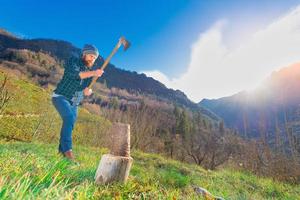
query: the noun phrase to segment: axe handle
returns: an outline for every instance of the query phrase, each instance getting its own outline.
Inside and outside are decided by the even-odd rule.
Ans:
[[[110,61],[113,56],[117,51],[120,47],[121,45],[119,41],[118,43],[114,48],[110,55],[109,56],[105,61],[101,67],[101,68],[99,69],[104,70]],[[92,87],[96,82],[98,78],[99,77],[93,77],[92,81],[88,87],[90,90]]]

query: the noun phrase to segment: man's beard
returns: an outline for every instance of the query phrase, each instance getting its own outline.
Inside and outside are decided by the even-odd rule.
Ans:
[[[91,67],[89,66],[93,66],[94,62],[93,64],[93,61],[91,61],[83,59],[83,62],[85,65]]]

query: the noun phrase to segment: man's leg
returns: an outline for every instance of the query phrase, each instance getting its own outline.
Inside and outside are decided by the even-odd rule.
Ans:
[[[58,97],[53,97],[52,100],[53,104],[59,113],[63,121],[60,134],[60,138],[59,151],[63,153],[64,153],[72,149],[72,133],[77,116],[77,106],[73,106],[62,96]]]

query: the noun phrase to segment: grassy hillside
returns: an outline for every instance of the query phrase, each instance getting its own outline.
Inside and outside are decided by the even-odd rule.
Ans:
[[[2,83],[6,75],[8,78],[6,88],[11,98],[0,117],[0,137],[5,138],[9,140],[14,139],[14,140],[29,141],[37,140],[46,142],[49,141],[57,141],[62,121],[61,120],[51,101],[51,92],[42,88],[37,86],[24,78],[20,78],[13,74],[6,71],[0,71],[0,83]],[[79,112],[76,125],[74,129],[74,139],[75,143],[87,144],[87,143],[95,145],[106,131],[110,125],[109,121],[98,115],[91,114],[83,108],[79,108]]]
[[[130,175],[129,180],[126,184],[114,184],[103,186],[98,186],[94,184],[94,175],[102,154],[106,152],[106,149],[94,148],[90,148],[77,145],[74,149],[80,163],[80,166],[71,165],[58,155],[56,149],[56,145],[50,144],[12,142],[14,143],[0,142],[0,166],[1,170],[0,185],[0,199],[99,199],[198,199],[202,199],[193,192],[193,185],[204,187],[214,194],[227,199],[299,199],[300,193],[300,187],[280,183],[267,179],[258,178],[250,174],[228,170],[221,170],[217,172],[206,171],[195,165],[190,165],[166,159],[160,156],[152,154],[147,154],[135,151],[132,155],[134,162]]]
[[[134,164],[127,184],[115,184],[104,186],[98,186],[94,184],[94,176],[102,154],[108,151],[104,149],[98,148],[92,146],[105,146],[103,136],[110,125],[109,121],[98,115],[93,115],[83,108],[79,109],[79,116],[74,133],[74,151],[81,165],[76,167],[60,157],[57,153],[57,143],[61,121],[50,100],[51,92],[34,85],[29,81],[7,72],[1,71],[0,76],[1,84],[5,75],[8,75],[8,83],[6,88],[9,92],[11,100],[0,117],[0,165],[0,199],[202,199],[193,191],[193,186],[199,186],[207,189],[216,196],[221,196],[227,199],[297,199],[300,195],[300,186],[284,184],[267,179],[258,178],[252,174],[230,170],[222,170],[214,172],[205,170],[195,165],[186,164],[172,160],[153,154],[147,154],[137,151],[133,151]]]

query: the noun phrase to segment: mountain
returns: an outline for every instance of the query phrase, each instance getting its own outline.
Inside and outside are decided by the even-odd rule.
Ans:
[[[182,91],[170,89],[158,81],[150,77],[148,77],[144,74],[139,74],[135,72],[120,69],[111,64],[109,64],[105,71],[104,75],[98,81],[104,83],[110,88],[114,87],[127,90],[129,92],[153,96],[159,100],[167,101],[173,103],[186,107],[194,111],[199,111],[203,114],[214,120],[220,120],[213,113],[199,106],[195,103],[189,100],[185,94]],[[14,49],[19,51],[25,49],[35,52],[42,52],[44,57],[48,55],[54,58],[60,62],[64,62],[72,56],[76,56],[80,55],[81,50],[70,43],[62,40],[44,39],[23,39],[15,36],[4,29],[0,29],[0,55],[1,59],[6,61],[10,59],[11,50]],[[30,66],[29,68],[39,69],[39,73],[42,71],[40,63],[35,63],[35,66]],[[97,58],[96,65],[98,66],[102,65],[103,61]],[[55,68],[56,71],[60,71],[52,65],[48,68]],[[48,75],[51,74],[48,69]]]
[[[253,91],[249,92],[244,91],[231,96],[218,99],[204,99],[198,104],[210,110],[222,118],[227,126],[236,129],[246,137],[251,138],[261,138],[278,143],[281,138],[287,138],[291,144],[299,142],[300,130],[300,63],[296,63],[274,72],[263,82],[261,86]]]

